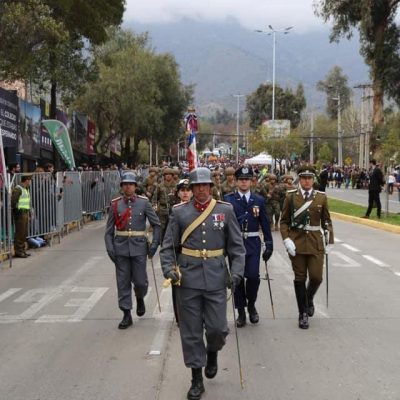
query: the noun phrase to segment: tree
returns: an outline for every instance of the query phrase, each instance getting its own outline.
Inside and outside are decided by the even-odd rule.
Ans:
[[[70,98],[92,74],[90,53],[92,45],[102,43],[107,37],[107,26],[121,24],[125,0],[96,0],[89,2],[82,0],[2,0],[2,10],[0,17],[0,34],[2,45],[0,49],[0,79],[11,80],[21,79],[38,85],[43,88],[50,84],[51,90],[51,116],[55,117],[58,92],[67,93]]]
[[[303,86],[300,83],[295,92],[288,88],[284,89],[279,86],[275,86],[275,119],[287,119],[291,121],[291,127],[296,128],[300,122],[301,118],[301,112],[306,108],[306,103]],[[257,129],[265,120],[270,120],[272,117],[272,93],[273,89],[271,84],[262,84],[251,94],[247,98],[246,109],[249,115],[250,125],[253,129]]]
[[[358,29],[360,35],[361,53],[370,69],[374,94],[373,103],[373,119],[375,127],[383,122],[383,105],[385,92],[400,104],[400,56],[399,52],[400,32],[395,19],[400,2],[399,0],[381,0],[377,1],[365,0],[352,1],[346,0],[320,0],[315,7],[315,13],[327,22],[334,21],[331,33],[331,41],[339,41],[341,37],[350,38],[353,34],[353,28]]]
[[[342,68],[338,66],[334,66],[329,72],[326,77],[324,81],[319,81],[317,84],[317,89],[322,92],[326,93],[326,111],[331,119],[336,119],[338,114],[338,101],[334,99],[340,95],[340,100],[341,110],[346,109],[350,104],[350,99],[352,92],[348,85],[348,80],[347,76],[343,74]]]
[[[318,152],[318,162],[321,163],[329,163],[333,161],[333,156],[332,151],[328,143],[326,141],[321,147]]]

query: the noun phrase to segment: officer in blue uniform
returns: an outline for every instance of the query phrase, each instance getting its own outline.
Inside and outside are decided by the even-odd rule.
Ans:
[[[244,166],[236,170],[235,174],[237,181],[237,186],[238,190],[234,193],[228,194],[224,196],[224,200],[232,204],[241,229],[246,250],[244,279],[234,293],[236,307],[238,310],[237,327],[242,327],[246,325],[246,318],[245,307],[247,306],[250,322],[254,324],[259,322],[259,316],[255,304],[260,283],[260,274],[259,269],[261,248],[262,244],[259,230],[261,226],[265,244],[265,249],[262,256],[265,263],[271,257],[273,250],[273,241],[267,215],[265,209],[264,200],[262,197],[251,192],[251,180],[253,176],[253,171],[251,167]]]

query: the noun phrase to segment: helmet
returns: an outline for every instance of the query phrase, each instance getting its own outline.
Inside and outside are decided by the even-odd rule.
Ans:
[[[269,179],[272,180],[278,181],[277,180],[277,176],[275,174],[271,173],[269,175]]]
[[[132,183],[137,184],[136,177],[135,173],[132,171],[125,171],[122,175],[120,183],[121,186],[124,183]]]
[[[173,175],[175,174],[175,170],[172,168],[165,168],[163,171],[163,175],[169,174]]]
[[[235,173],[235,169],[232,167],[229,167],[225,168],[225,176],[232,175],[236,174]]]
[[[150,167],[149,170],[150,174],[152,172],[158,173],[158,168],[153,166],[154,167]]]
[[[213,184],[213,182],[211,178],[211,171],[207,168],[203,167],[199,167],[191,171],[189,175],[189,179],[190,185],[203,183],[206,184]]]

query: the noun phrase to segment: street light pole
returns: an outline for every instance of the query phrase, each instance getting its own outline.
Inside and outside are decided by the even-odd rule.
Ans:
[[[240,103],[240,98],[244,96],[243,94],[235,94],[237,95],[232,95],[237,98],[237,122],[236,129],[237,139],[236,158],[236,164],[240,163],[239,162],[239,121]]]
[[[311,113],[311,120],[310,139],[310,164],[313,164],[314,162],[314,110],[312,110]]]
[[[273,39],[273,63],[272,92],[272,107],[271,118],[273,122],[275,119],[275,95],[276,73],[276,35],[277,33],[281,33],[285,35],[290,33],[289,31],[294,28],[293,27],[293,26],[285,28],[285,29],[278,30],[274,29],[270,24],[268,27],[270,32],[261,30],[256,30],[256,32],[261,33],[267,34],[268,35],[272,35]]]
[[[338,148],[338,157],[337,162],[340,169],[343,165],[343,159],[342,142],[341,121],[341,102],[340,93],[338,90],[337,95],[337,97],[333,98],[332,99],[332,100],[337,101],[337,122]]]

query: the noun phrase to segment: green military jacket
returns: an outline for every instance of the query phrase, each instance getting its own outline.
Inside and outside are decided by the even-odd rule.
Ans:
[[[333,245],[334,239],[331,217],[329,212],[327,198],[324,192],[312,190],[309,200],[313,200],[310,206],[295,219],[293,214],[305,204],[305,202],[300,189],[288,190],[283,206],[282,214],[280,222],[280,228],[282,239],[291,238],[295,244],[296,248],[296,254],[320,254],[324,253],[325,241],[324,231],[327,230],[329,238],[328,243]],[[307,230],[308,226],[315,230]]]

